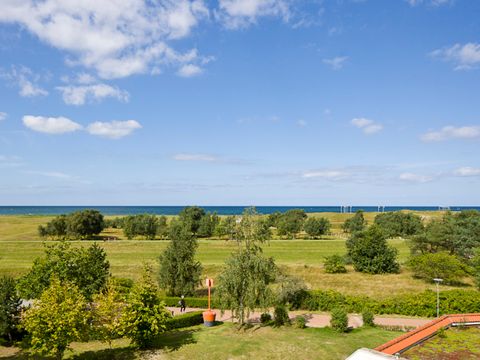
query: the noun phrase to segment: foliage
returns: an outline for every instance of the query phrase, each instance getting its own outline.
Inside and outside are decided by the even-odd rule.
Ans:
[[[276,227],[278,226],[278,222],[282,216],[282,213],[278,211],[275,211],[267,216],[267,222],[269,227]]]
[[[274,319],[273,321],[275,326],[280,327],[278,326],[288,325],[290,322],[288,311],[285,305],[276,305],[274,309]]]
[[[207,308],[208,306],[208,298],[206,297],[199,298],[197,297],[184,297],[185,302],[187,306],[187,307],[196,308]],[[162,297],[161,299],[165,304],[165,306],[172,307],[177,307],[178,305],[179,298],[177,297]],[[215,297],[212,300],[212,306],[214,309],[217,305],[215,301]]]
[[[197,240],[190,231],[190,227],[181,222],[176,221],[171,223],[169,234],[170,242],[168,246],[159,258],[160,269],[158,278],[160,287],[166,290],[168,295],[174,296],[185,295],[191,295],[200,281],[200,277],[202,270],[201,264],[195,260],[195,253],[198,246]]]
[[[415,277],[420,278],[429,282],[433,282],[434,277],[443,279],[445,284],[458,284],[470,271],[467,265],[455,256],[442,252],[438,253],[430,253],[414,256],[409,261],[409,266],[413,272]]]
[[[473,273],[477,287],[480,289],[480,248],[476,248],[478,249],[475,249],[475,254],[472,260]]]
[[[120,297],[125,298],[126,298],[131,291],[134,285],[134,281],[132,279],[126,278],[111,277],[110,280],[110,284],[119,295]]]
[[[301,302],[306,293],[307,287],[305,283],[302,279],[296,277],[283,275],[279,275],[277,278],[278,287],[276,289],[276,295],[277,303],[287,305],[293,307],[297,307]]]
[[[157,236],[161,239],[165,239],[167,237],[169,228],[166,216],[159,216],[161,217],[157,217],[157,227],[156,232]]]
[[[347,313],[345,309],[341,307],[335,307],[337,308],[332,309],[331,314],[330,327],[331,325],[332,329],[338,332],[346,332],[348,329],[348,317]]]
[[[96,338],[108,343],[111,349],[112,341],[120,336],[122,328],[121,323],[122,312],[124,305],[121,301],[121,295],[116,291],[114,286],[108,285],[104,292],[94,296],[93,307],[93,326]]]
[[[423,230],[423,226],[421,217],[417,215],[412,213],[407,213],[399,211],[395,212],[389,212],[378,214],[375,218],[374,223],[379,226],[388,238],[397,237],[406,237],[419,234]]]
[[[220,219],[218,215],[216,213],[210,214],[212,213],[206,213],[200,220],[197,235],[198,237],[207,238],[212,237],[215,231],[215,229],[219,223]]]
[[[240,220],[237,224],[235,234],[235,240],[240,244],[248,248],[256,244],[265,242],[271,238],[271,233],[269,225],[267,220],[259,216],[255,208],[252,207],[245,209]]]
[[[46,226],[40,225],[38,227],[38,232],[40,237],[49,237],[55,239],[62,239],[66,238],[67,234],[67,215],[61,215],[56,217],[46,224]]]
[[[372,225],[367,230],[353,233],[351,237],[347,242],[348,254],[352,260],[355,271],[373,274],[394,273],[399,272],[399,265],[397,261],[397,256],[398,252],[395,248],[388,246],[385,234],[379,229],[377,225]]]
[[[267,324],[271,322],[272,321],[272,317],[270,313],[266,312],[265,312],[260,315],[260,322],[263,324]]]
[[[116,217],[112,219],[104,219],[104,224],[105,228],[110,228],[119,229],[123,228],[125,218],[123,217]]]
[[[97,235],[104,229],[105,225],[103,215],[96,210],[86,210],[77,211],[70,214],[57,216],[44,226],[40,225],[38,229],[38,232],[41,237],[48,237],[58,239],[72,238],[75,239],[83,239],[90,238],[95,235]]]
[[[364,217],[364,212],[361,210],[357,210],[354,216],[350,218],[349,218],[342,224],[342,228],[344,232],[350,233],[354,233],[359,231],[363,231],[366,227],[367,223]]]
[[[21,306],[21,300],[17,294],[15,285],[15,281],[12,277],[2,276],[0,279],[0,338],[7,339],[10,344],[16,339],[19,333],[19,329]]]
[[[176,316],[172,318],[167,321],[166,326],[167,330],[170,330],[182,328],[198,325],[203,323],[203,311],[197,311],[195,312],[191,312]]]
[[[63,356],[64,352],[68,349],[70,343],[74,341],[79,341],[83,339],[88,329],[89,315],[86,300],[79,290],[78,287],[68,282],[61,282],[57,279],[53,279],[50,286],[42,293],[39,301],[35,301],[34,305],[30,308],[26,310],[23,319],[23,325],[30,336],[30,346],[33,352],[41,354],[54,356],[60,360]]]
[[[433,253],[445,251],[452,255],[456,255],[466,259],[472,258],[474,249],[480,247],[480,212],[473,210],[469,210],[456,213],[447,212],[442,219],[435,219],[429,222],[422,233],[412,238],[410,246],[412,253]]]
[[[206,215],[205,211],[203,208],[196,206],[189,206],[191,207],[186,207],[180,212],[178,216],[180,221],[183,222],[191,233],[196,234],[200,227],[202,218]]]
[[[331,225],[330,221],[326,218],[322,217],[322,218],[309,217],[305,222],[304,225],[304,229],[307,234],[311,237],[315,239],[320,237],[321,236],[326,234],[330,231]]]
[[[214,231],[214,235],[221,238],[225,237],[229,240],[233,240],[235,238],[236,228],[236,217],[234,216],[226,216],[228,217],[221,218],[216,226]]]
[[[128,239],[132,239],[137,236],[142,236],[146,238],[151,240],[155,239],[158,230],[159,224],[159,219],[154,215],[142,214],[137,215],[126,216],[123,221],[123,233]]]
[[[129,298],[121,319],[122,327],[122,335],[131,339],[132,343],[141,348],[148,348],[156,337],[167,329],[167,323],[171,316],[170,312],[165,307],[158,295],[158,290],[152,280],[151,275],[151,269],[146,266],[143,277],[143,281],[135,286]]]
[[[333,274],[341,273],[345,273],[347,272],[345,259],[343,256],[336,254],[333,255],[325,257],[324,268],[326,273]]]
[[[375,326],[374,319],[374,314],[371,310],[367,309],[364,309],[362,312],[362,316],[363,326]]]
[[[279,235],[283,235],[292,236],[293,238],[302,230],[304,222],[307,217],[306,212],[302,209],[292,209],[287,211],[281,215],[277,222],[277,231]]]
[[[304,329],[308,326],[306,326],[307,322],[306,318],[303,316],[300,315],[295,317],[294,322],[293,324],[295,328],[302,329]]]

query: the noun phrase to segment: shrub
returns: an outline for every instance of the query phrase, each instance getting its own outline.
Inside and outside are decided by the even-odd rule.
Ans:
[[[402,212],[385,212],[387,213],[378,214],[375,218],[374,223],[378,225],[384,232],[388,238],[401,236],[404,237],[410,236],[418,234],[423,230],[423,226],[422,222],[421,217],[415,214]]]
[[[207,298],[186,297],[184,298],[186,305],[190,308],[208,308],[208,298]],[[165,304],[166,306],[171,307],[178,307],[179,297],[165,297],[161,299]],[[215,307],[215,302],[212,301],[211,307]]]
[[[300,232],[307,217],[306,212],[302,209],[292,209],[287,211],[281,215],[277,222],[277,229],[278,235],[283,235],[292,236],[294,239],[296,234]]]
[[[307,234],[314,239],[326,234],[329,232],[331,226],[330,221],[326,218],[321,218],[309,217],[306,221],[304,225],[304,229]]]
[[[333,330],[337,331],[338,332],[346,332],[348,329],[348,317],[347,313],[344,308],[339,307],[335,308],[331,311],[331,317],[330,324]]]
[[[445,284],[452,284],[459,283],[462,278],[468,275],[469,270],[467,265],[463,262],[459,260],[456,256],[445,253],[429,253],[412,257],[409,262],[409,266],[412,270],[415,277],[423,279],[429,282],[432,282],[434,278],[439,278],[443,279]]]
[[[306,285],[302,279],[292,276],[280,275],[276,281],[280,283],[276,291],[277,303],[280,304],[289,305],[290,309],[295,309],[299,307],[305,296],[307,288]]]
[[[283,305],[277,305],[274,310],[274,325],[277,326],[281,326],[286,325],[290,323],[290,321],[287,308]]]
[[[306,328],[306,322],[307,322],[304,316],[297,316],[294,321],[294,327],[297,328],[302,329]]]
[[[371,327],[375,326],[374,321],[374,313],[368,309],[365,309],[362,313],[362,317],[363,325],[366,326],[371,326]]]
[[[346,267],[345,266],[345,260],[341,255],[335,254],[334,255],[326,257],[325,258],[324,266],[325,272],[331,274],[342,273],[346,273],[347,271]]]
[[[351,233],[364,230],[367,224],[366,220],[364,218],[363,212],[362,210],[358,210],[353,217],[349,218],[342,224],[342,228],[344,232]]]
[[[203,315],[202,311],[195,311],[197,312],[192,312],[176,316],[168,320],[166,324],[166,330],[170,330],[188,327],[198,325],[203,323]]]
[[[270,313],[262,313],[260,316],[260,322],[263,324],[267,324],[272,321],[272,317]]]
[[[17,294],[15,286],[15,281],[12,277],[4,276],[0,278],[0,338],[7,339],[10,344],[17,338],[18,339],[20,324],[21,300]]]

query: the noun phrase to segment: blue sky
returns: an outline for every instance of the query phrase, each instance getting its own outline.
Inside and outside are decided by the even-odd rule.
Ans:
[[[480,2],[464,0],[217,0],[160,0],[155,2],[140,0],[3,0],[0,5],[0,205],[330,205],[347,204],[370,205],[480,205]]]

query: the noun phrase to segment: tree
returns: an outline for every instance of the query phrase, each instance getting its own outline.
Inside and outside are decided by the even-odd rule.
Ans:
[[[418,234],[423,230],[423,226],[421,218],[417,215],[412,213],[407,213],[398,211],[396,212],[388,212],[379,214],[374,218],[374,223],[379,226],[388,238],[397,237],[406,237]]]
[[[165,239],[167,237],[168,233],[168,224],[166,216],[160,216],[158,219],[158,223],[156,232],[157,236],[161,239]]]
[[[235,216],[226,216],[228,217],[221,218],[219,222],[217,224],[214,231],[214,235],[221,238],[226,236],[229,240],[233,240],[235,238],[237,221]]]
[[[49,237],[53,239],[62,239],[66,238],[67,234],[67,215],[61,215],[56,217],[49,222],[48,222],[46,226],[39,225],[38,232],[40,237]]]
[[[262,218],[261,219],[253,206],[249,208],[245,209],[240,220],[237,224],[235,234],[235,239],[239,244],[243,243],[247,248],[257,243],[263,243],[271,238],[271,233],[268,221]]]
[[[399,270],[399,265],[397,261],[397,249],[390,247],[387,243],[385,234],[379,229],[377,225],[373,225],[365,231],[353,233],[351,237],[347,242],[348,254],[352,260],[355,271],[374,274],[391,273],[397,273]]]
[[[19,332],[19,328],[21,307],[21,300],[17,294],[15,285],[15,281],[12,277],[4,276],[0,279],[0,337],[6,339],[11,344]]]
[[[109,285],[103,293],[95,295],[93,303],[93,325],[95,333],[100,340],[108,343],[110,348],[113,340],[119,337],[122,331],[122,326],[121,319],[124,306],[120,294],[116,291],[114,286]]]
[[[200,219],[199,224],[197,235],[199,237],[206,238],[211,237],[214,233],[215,229],[219,222],[219,218],[217,214],[215,213],[211,214],[207,213]]]
[[[344,257],[341,256],[341,255],[336,254],[329,256],[325,257],[324,268],[326,273],[333,274],[342,273],[346,273],[347,271]]]
[[[294,209],[286,211],[278,220],[277,223],[277,230],[279,235],[284,235],[291,236],[295,239],[295,235],[299,233],[302,229],[304,223],[307,216],[303,209]]]
[[[136,285],[133,290],[123,313],[122,320],[122,334],[131,339],[132,343],[142,349],[150,347],[153,341],[156,337],[167,329],[166,323],[171,317],[170,312],[165,308],[164,303],[160,301],[158,290],[153,282],[151,275],[151,269],[146,267],[144,273],[142,282]]]
[[[441,252],[437,253],[430,253],[413,256],[409,261],[409,266],[413,272],[415,277],[420,278],[432,283],[434,278],[442,278],[445,284],[454,284],[459,283],[462,278],[468,275],[470,270],[466,264],[453,255],[446,253]]]
[[[159,219],[154,215],[142,214],[137,215],[132,215],[125,218],[123,224],[123,230],[124,234],[128,239],[132,239],[137,236],[142,236],[147,239],[154,240],[158,230],[159,224]]]
[[[53,279],[50,286],[42,293],[39,301],[35,301],[33,306],[25,311],[23,319],[23,325],[30,336],[30,345],[33,352],[45,355],[55,356],[57,359],[61,359],[64,353],[68,348],[71,342],[84,339],[87,332],[90,315],[87,309],[87,304],[84,297],[76,286],[68,282],[61,282],[57,279]]]
[[[187,228],[195,235],[199,229],[201,222],[201,220],[206,214],[204,209],[200,207],[196,206],[186,207],[180,212],[178,216],[180,221],[186,224]]]
[[[22,296],[29,299],[38,298],[43,291],[50,286],[52,276],[56,277],[61,281],[68,281],[80,288],[84,296],[89,300],[91,299],[93,294],[102,290],[106,284],[109,276],[109,263],[106,259],[106,253],[99,245],[93,244],[89,247],[72,248],[70,243],[64,241],[60,243],[51,245],[45,245],[45,257],[41,258],[36,258],[30,271],[19,280],[18,288]]]
[[[67,236],[75,238],[79,238],[83,239],[90,238],[95,235],[98,235],[104,228],[103,215],[99,211],[95,210],[81,210],[73,213],[67,216]]]
[[[366,220],[365,220],[363,211],[361,210],[357,210],[354,216],[350,218],[349,218],[342,224],[342,228],[344,232],[351,233],[364,230],[366,228],[367,224]]]
[[[195,260],[195,255],[198,244],[196,239],[192,234],[189,226],[182,222],[176,221],[171,223],[169,234],[170,242],[168,246],[159,258],[160,269],[159,272],[159,284],[161,288],[166,289],[167,293],[172,296],[187,295],[192,295],[196,287],[200,282],[200,277],[202,269],[200,262]]]
[[[304,228],[305,232],[311,237],[313,238],[317,238],[328,233],[330,229],[331,225],[330,221],[326,218],[320,218],[310,217],[305,221]]]

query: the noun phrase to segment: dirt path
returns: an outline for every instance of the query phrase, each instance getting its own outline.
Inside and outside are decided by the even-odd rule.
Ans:
[[[407,329],[416,328],[425,324],[431,321],[431,319],[419,318],[397,317],[379,316],[375,316],[375,324],[382,326],[386,326],[399,327]],[[330,320],[330,315],[327,313],[314,313],[303,311],[292,311],[288,314],[292,320],[297,316],[302,315],[307,319],[307,326],[319,328],[329,326]],[[362,326],[363,324],[361,315],[353,314],[349,314],[349,326],[356,328]],[[211,309],[217,313],[216,319],[219,321],[232,321],[231,311],[227,311],[222,315],[219,309]],[[252,321],[259,321],[261,312],[253,312],[255,313],[250,313],[249,320]],[[180,315],[180,308],[168,307],[169,311],[173,311],[174,315]],[[185,312],[199,311],[206,309],[192,308],[187,308]]]

